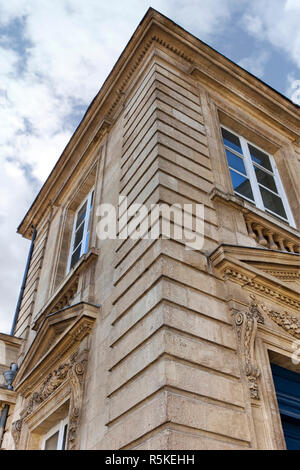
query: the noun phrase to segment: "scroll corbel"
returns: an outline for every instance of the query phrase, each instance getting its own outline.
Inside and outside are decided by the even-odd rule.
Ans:
[[[242,312],[235,309],[233,313],[234,319],[234,325],[236,330],[238,341],[238,348],[242,361],[244,374],[247,377],[250,397],[254,399],[260,399],[259,393],[258,380],[260,376],[260,371],[256,363],[254,351],[254,347],[258,323],[264,324],[264,319],[257,304],[255,297],[252,295],[252,301],[247,312]]]

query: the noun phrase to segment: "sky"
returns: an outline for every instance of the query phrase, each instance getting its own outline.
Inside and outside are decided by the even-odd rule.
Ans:
[[[94,0],[0,0],[0,332],[9,333],[12,322],[30,243],[16,233],[16,229],[78,125],[91,101],[97,93],[147,10],[151,6],[174,21],[185,29],[289,98],[295,100],[295,84],[300,78],[300,0],[154,0],[150,3],[144,0],[110,1]]]

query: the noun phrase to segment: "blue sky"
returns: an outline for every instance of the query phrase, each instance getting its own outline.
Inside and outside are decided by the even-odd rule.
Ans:
[[[154,0],[150,2],[142,0],[111,1],[97,0],[0,0],[0,332],[9,332],[30,243],[16,234],[16,229],[35,196],[59,157],[90,103],[98,91],[148,8],[152,6],[209,45],[258,77],[275,89],[290,98],[294,96],[292,86],[300,77],[300,0]]]

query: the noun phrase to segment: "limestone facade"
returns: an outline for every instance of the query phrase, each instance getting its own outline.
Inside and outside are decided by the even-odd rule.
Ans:
[[[134,34],[19,227],[19,234],[30,239],[34,226],[37,234],[13,341],[18,345],[18,370],[10,400],[10,416],[2,444],[4,449],[39,449],[48,431],[60,420],[67,419],[66,449],[285,449],[285,443],[270,365],[270,361],[299,372],[300,366],[291,362],[296,342],[300,337],[299,257],[300,197],[300,109],[287,99],[155,11],[150,9]],[[161,231],[157,239],[98,239],[97,234],[97,207],[102,203],[118,205],[119,196],[126,196],[129,204],[191,204],[193,215],[196,204],[204,204],[205,241],[201,250],[187,250],[183,241],[163,236],[162,217],[158,220]],[[274,157],[294,221],[290,225],[234,193],[221,134],[222,124]],[[74,214],[93,187],[94,191],[88,250],[67,273]]]

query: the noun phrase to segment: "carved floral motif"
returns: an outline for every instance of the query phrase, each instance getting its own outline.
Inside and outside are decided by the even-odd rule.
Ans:
[[[300,339],[300,320],[298,317],[291,315],[287,312],[283,312],[285,313],[275,311],[263,305],[262,308],[272,320],[290,334],[295,337],[299,339]]]
[[[37,406],[49,397],[62,383],[66,379],[69,370],[72,365],[71,360],[62,364],[57,368],[50,373],[48,375],[38,390],[33,393],[29,399],[27,406],[24,412],[23,417],[25,417],[31,414],[35,408]]]
[[[51,396],[58,387],[64,383],[69,383],[71,392],[70,400],[68,432],[66,449],[73,450],[77,448],[77,442],[78,428],[81,412],[84,384],[84,378],[87,362],[87,350],[79,355],[78,352],[73,353],[69,359],[50,372],[39,388],[31,394],[26,407],[23,411],[20,419],[12,423],[12,433],[15,443],[16,450],[18,447],[22,426],[25,419],[34,412],[37,407]]]

